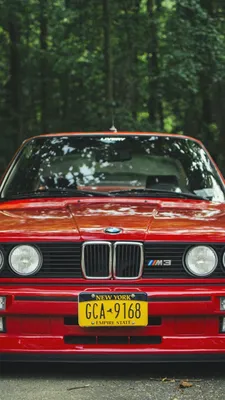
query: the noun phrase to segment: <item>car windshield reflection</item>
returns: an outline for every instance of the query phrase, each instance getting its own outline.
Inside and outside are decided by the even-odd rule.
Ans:
[[[220,202],[224,202],[224,186],[215,168],[204,149],[198,142],[181,136],[133,135],[122,136],[80,135],[69,135],[67,136],[45,136],[32,139],[24,147],[18,159],[6,180],[1,193],[1,198],[8,198],[18,193],[28,193],[60,189],[70,189],[94,192],[133,191],[133,196],[137,195],[137,191],[151,191],[193,194],[197,197]]]

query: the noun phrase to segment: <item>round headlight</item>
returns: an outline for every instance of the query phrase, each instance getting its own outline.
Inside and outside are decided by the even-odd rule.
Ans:
[[[186,254],[185,258],[185,262],[188,272],[194,275],[198,276],[202,276],[202,277],[210,275],[215,269],[217,266],[218,262],[218,258],[216,252],[210,247],[202,245],[203,246],[197,246],[190,248]]]
[[[9,256],[9,263],[11,268],[15,273],[19,275],[26,276],[32,275],[38,272],[41,267],[42,263],[42,256],[38,249],[32,246],[28,245],[20,245],[12,249]]]

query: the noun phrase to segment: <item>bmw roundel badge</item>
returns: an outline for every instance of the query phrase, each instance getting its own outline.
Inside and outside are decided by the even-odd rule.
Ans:
[[[122,230],[122,229],[115,227],[109,227],[105,229],[105,233],[113,234],[117,234],[121,232]]]

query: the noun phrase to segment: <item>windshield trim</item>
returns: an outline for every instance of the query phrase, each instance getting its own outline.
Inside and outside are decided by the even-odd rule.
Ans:
[[[23,142],[14,156],[11,161],[8,168],[3,176],[3,178],[0,184],[0,199],[7,199],[1,195],[3,191],[8,178],[19,159],[22,153],[32,140],[42,140],[43,138],[56,137],[94,137],[92,136],[107,137],[136,137],[138,136],[143,137],[163,137],[178,138],[182,140],[189,140],[198,144],[205,152],[214,167],[220,182],[225,196],[225,182],[222,174],[217,165],[214,161],[211,155],[206,148],[202,142],[195,138],[183,135],[166,133],[161,133],[153,132],[149,133],[145,132],[126,132],[108,133],[102,132],[91,133],[93,132],[87,133],[74,133],[64,132],[66,133],[54,134],[50,134],[35,136],[28,139]]]

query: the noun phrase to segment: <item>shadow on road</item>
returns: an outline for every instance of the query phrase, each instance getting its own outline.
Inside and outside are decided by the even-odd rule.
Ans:
[[[44,378],[49,380],[53,379],[68,380],[75,378],[75,377],[83,380],[90,379],[101,380],[104,375],[105,379],[121,380],[131,378],[146,380],[150,378],[154,380],[160,380],[164,378],[173,379],[200,379],[215,378],[219,379],[225,377],[225,372],[224,363],[203,363],[189,364],[185,363],[149,364],[84,364],[44,363],[2,363],[0,366],[0,375],[5,378],[17,378],[21,379],[34,378]]]

